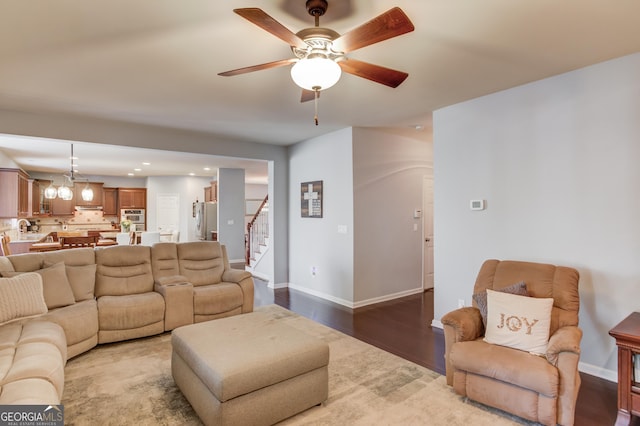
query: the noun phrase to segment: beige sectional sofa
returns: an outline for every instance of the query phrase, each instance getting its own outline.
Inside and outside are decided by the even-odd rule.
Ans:
[[[116,246],[101,248],[84,248],[0,257],[0,289],[15,289],[11,296],[25,301],[4,304],[0,293],[0,321],[7,321],[0,325],[0,404],[60,404],[64,382],[64,367],[67,360],[100,344],[159,334],[179,326],[253,311],[254,292],[252,275],[244,270],[231,270],[224,245],[217,242],[194,242],[176,243],[166,242],[148,246]],[[41,289],[40,297],[46,307],[24,295],[22,281]]]

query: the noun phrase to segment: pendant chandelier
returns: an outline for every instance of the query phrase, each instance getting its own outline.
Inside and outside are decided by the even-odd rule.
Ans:
[[[85,186],[81,193],[82,200],[87,201],[92,201],[94,196],[93,190],[90,188],[88,179],[79,177],[79,175],[74,169],[74,161],[78,158],[74,157],[73,143],[71,146],[70,169],[68,174],[63,175],[63,184],[56,189],[53,185],[53,180],[51,181],[49,186],[44,190],[44,197],[47,199],[55,199],[56,197],[68,201],[73,199],[73,192],[70,187],[72,187],[76,181],[82,181],[86,182]]]

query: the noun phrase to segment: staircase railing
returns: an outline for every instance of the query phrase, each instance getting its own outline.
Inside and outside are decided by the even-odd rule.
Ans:
[[[246,265],[250,265],[251,260],[261,245],[265,245],[266,238],[270,237],[269,236],[268,211],[268,196],[266,196],[262,202],[254,215],[247,225],[247,232],[245,240],[246,256],[245,254]]]

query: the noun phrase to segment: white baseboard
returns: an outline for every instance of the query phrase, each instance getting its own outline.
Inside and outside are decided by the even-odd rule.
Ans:
[[[286,288],[290,285],[287,283],[274,283],[270,281],[268,283],[268,288],[273,289],[279,289]]]
[[[606,369],[583,362],[579,362],[578,370],[581,372],[607,380],[611,382],[617,383],[618,377],[617,371],[610,370]]]
[[[333,296],[322,292],[304,287],[298,286],[292,283],[288,283],[288,287],[295,290],[336,303],[353,309],[353,303],[349,301],[339,298]]]
[[[418,288],[413,289],[378,297],[365,300],[354,303],[354,308],[358,308],[370,305],[392,300],[411,295],[421,293],[424,291],[422,287]]]
[[[435,328],[443,329],[443,325],[441,321],[439,320],[433,319],[431,323],[431,326]]]
[[[269,283],[271,281],[269,276],[265,274],[258,272],[254,271],[252,268],[248,267],[246,267],[245,270],[246,270],[252,274],[252,276]]]
[[[421,288],[417,288],[396,293],[374,298],[369,299],[357,302],[353,302],[343,299],[315,290],[298,286],[292,283],[289,283],[288,287],[295,290],[317,297],[327,300],[352,309],[360,308],[366,306],[392,300],[403,297],[419,293],[424,290]]]

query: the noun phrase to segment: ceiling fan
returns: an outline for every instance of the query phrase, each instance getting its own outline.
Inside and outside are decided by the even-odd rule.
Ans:
[[[259,8],[246,8],[234,9],[235,13],[246,19],[289,44],[295,57],[218,73],[222,76],[231,76],[283,66],[292,65],[291,76],[295,83],[303,89],[301,101],[317,100],[319,92],[333,86],[344,72],[394,88],[400,85],[407,77],[407,73],[347,57],[347,53],[415,30],[413,24],[400,8],[395,7],[354,29],[342,35],[331,29],[319,27],[319,17],[324,15],[328,7],[327,0],[306,0],[307,11],[315,20],[315,26],[300,30],[295,34]]]

